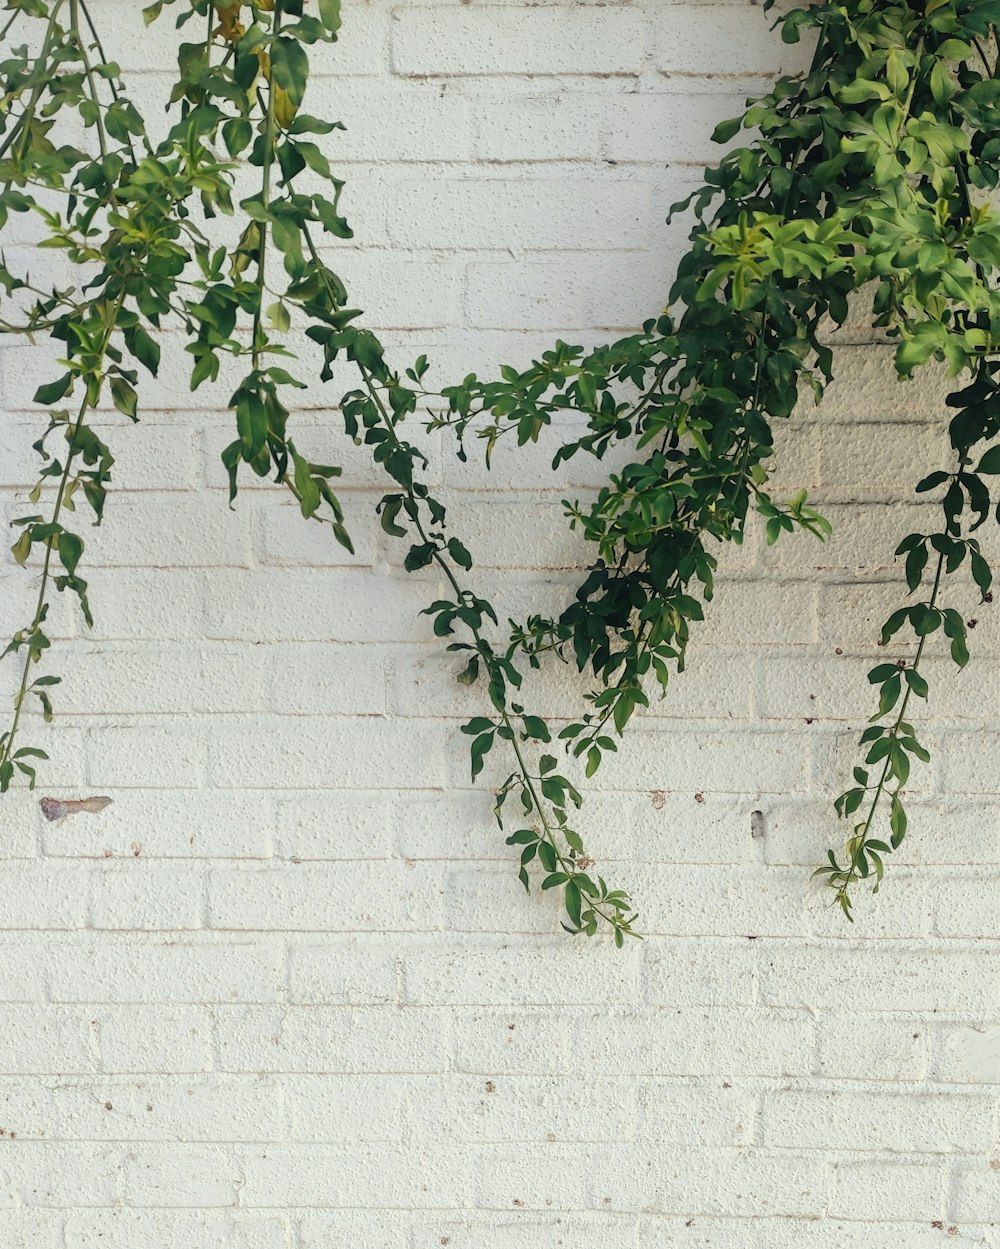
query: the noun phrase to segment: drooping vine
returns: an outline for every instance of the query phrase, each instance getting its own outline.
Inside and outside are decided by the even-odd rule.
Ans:
[[[100,520],[115,459],[87,420],[106,394],[121,412],[137,420],[141,386],[125,355],[155,375],[161,326],[180,323],[187,335],[192,389],[216,381],[225,354],[248,366],[229,401],[237,434],[222,456],[234,499],[242,465],[287,486],[303,511],[350,549],[345,514],[332,486],[341,469],[305,458],[294,443],[292,391],[304,383],[284,336],[294,323],[322,351],[324,381],[340,356],[356,366],[358,385],[337,401],[348,436],[367,445],[391,483],[378,508],[383,530],[408,542],[407,569],[436,565],[450,589],[428,608],[435,632],[466,664],[458,679],[489,700],[466,724],[475,780],[493,748],[507,750],[511,768],[496,797],[501,828],[512,802],[520,814],[508,836],[526,889],[538,862],[542,888],[560,891],[571,932],[611,931],[619,945],[635,928],[632,901],[595,872],[570,812],[582,802],[576,782],[559,767],[556,741],[593,776],[649,695],[650,674],[664,692],[712,595],[718,541],[741,542],[753,512],[763,517],[768,543],[799,527],[823,539],[830,527],[802,494],[782,502],[767,490],[774,419],[790,415],[805,384],[819,401],[835,365],[824,331],[846,320],[849,297],[872,299],[873,323],[897,340],[896,369],[903,378],[933,358],[972,378],[952,395],[954,463],[927,476],[917,490],[942,492],[941,531],[910,535],[899,548],[910,592],[925,595],[886,622],[884,642],[908,624],[916,638],[914,658],[875,666],[880,710],[862,737],[866,760],[836,808],[854,823],[843,862],[833,850],[822,869],[849,917],[853,884],[882,877],[883,859],[906,835],[902,793],[912,757],[926,758],[908,714],[929,689],[920,668],[929,636],[943,630],[959,665],[967,660],[965,621],[945,600],[947,577],[965,564],[985,596],[992,576],[973,533],[994,507],[986,479],[1000,471],[1000,447],[980,448],[1000,433],[1000,307],[990,276],[1000,265],[1000,221],[984,199],[1000,178],[1000,97],[995,40],[1000,0],[850,0],[793,10],[778,21],[785,40],[817,39],[810,72],[785,79],[715,136],[729,142],[745,129],[760,137],[728,153],[687,203],[697,218],[666,309],[622,341],[589,353],[560,342],[528,368],[429,391],[425,358],[397,372],[321,253],[322,236],[352,237],[338,204],[342,188],[319,141],[339,124],[304,112],[311,46],[335,41],[341,18],[339,0],[159,0],[144,10],[148,21],[171,9],[195,37],[180,44],[169,137],[153,148],[84,0],[13,0],[3,37],[21,21],[37,36],[0,62],[0,235],[11,213],[32,215],[80,274],[76,287],[46,290],[2,266],[0,331],[50,336],[60,346],[65,371],[35,395],[48,420],[37,446],[44,465],[32,497],[49,511],[20,518],[15,557],[23,564],[41,555],[36,611],[7,647],[22,664],[12,723],[0,739],[0,790],[20,771],[32,784],[41,749],[20,744],[23,712],[34,698],[49,719],[54,675],[34,675],[50,643],[44,629],[52,590],[72,592],[90,620],[81,538],[66,525],[80,495]],[[554,465],[626,442],[635,454],[588,505],[566,501],[567,521],[595,551],[574,603],[555,619],[533,614],[501,636],[498,610],[471,586],[472,557],[422,478],[427,463],[409,428],[450,428],[462,459],[471,435],[490,453],[500,437],[533,442],[564,412],[580,414],[580,435],[554,449]],[[560,728],[526,709],[529,671],[552,659],[571,663],[595,679],[583,715]],[[230,245],[213,244],[205,220],[218,214],[236,218]],[[75,113],[91,150],[61,142],[60,125]],[[889,841],[873,834],[883,802],[889,806]],[[253,189],[234,205],[233,192],[251,176]]]
[[[960,411],[949,426],[958,464],[921,480],[918,492],[943,488],[944,523],[939,533],[909,535],[899,547],[911,594],[928,585],[928,597],[891,615],[882,634],[885,643],[908,622],[917,638],[913,661],[876,665],[869,679],[881,688],[877,721],[895,710],[895,718],[862,733],[866,763],[835,807],[847,819],[867,801],[866,815],[848,837],[845,866],[831,850],[824,874],[850,919],[850,886],[868,877],[881,881],[884,855],[899,846],[907,828],[902,793],[912,758],[928,759],[906,715],[912,697],[928,697],[920,666],[929,636],[942,629],[959,666],[967,662],[966,625],[957,608],[940,606],[944,578],[966,564],[984,597],[993,575],[972,532],[988,518],[992,501],[983,477],[1000,470],[1000,449],[989,448],[973,471],[973,448],[1000,433],[997,381],[1000,302],[989,278],[1000,262],[998,218],[972,195],[996,188],[1000,99],[995,31],[1000,5],[928,1],[924,3],[821,4],[789,13],[779,23],[787,41],[818,29],[812,68],[802,79],[789,78],[715,134],[721,142],[758,127],[761,140],[729,153],[694,197],[697,221],[671,297],[684,312],[646,324],[643,334],[588,355],[561,343],[526,372],[483,384],[473,377],[446,391],[449,424],[461,441],[471,427],[490,451],[500,437],[514,433],[521,444],[538,437],[557,411],[575,410],[587,418],[587,434],[557,449],[554,464],[582,450],[600,456],[622,437],[655,450],[616,475],[588,509],[567,503],[568,521],[597,546],[597,558],[572,607],[555,620],[534,617],[511,632],[511,647],[532,658],[542,650],[567,656],[599,678],[588,714],[562,731],[593,773],[602,761],[601,733],[610,717],[619,733],[645,697],[643,679],[652,667],[662,689],[683,662],[690,620],[701,618],[702,604],[686,590],[692,580],[711,598],[713,561],[706,539],[741,540],[751,507],[764,518],[768,543],[798,526],[824,538],[830,528],[800,494],[784,506],[765,490],[774,418],[790,414],[804,380],[820,399],[834,363],[820,327],[844,323],[851,294],[872,299],[873,324],[898,340],[895,361],[901,379],[932,359],[946,362],[952,376],[971,371],[975,380],[948,398]],[[889,841],[870,835],[883,799],[888,801]]]

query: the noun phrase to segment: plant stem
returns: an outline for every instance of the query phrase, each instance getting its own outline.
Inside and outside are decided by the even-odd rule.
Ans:
[[[555,831],[546,816],[542,800],[539,796],[519,743],[516,728],[505,706],[496,708],[509,737],[520,771],[521,780],[529,795],[541,823],[544,837],[551,847],[561,870],[570,876],[576,875],[578,868],[560,849]],[[443,573],[460,603],[464,601],[465,593],[436,543],[432,543],[418,514],[411,517],[415,528],[422,541],[433,548],[433,558]],[[387,409],[368,369],[359,364],[359,368],[369,394],[381,413],[386,428],[398,448],[401,445],[395,431],[395,424]],[[478,628],[470,625],[469,629],[476,643],[477,651],[490,668],[491,662],[489,650]],[[614,929],[621,926],[589,895],[585,905],[597,913]],[[416,514],[420,501],[411,489],[406,489],[406,494]]]
[[[51,537],[46,544],[34,617],[29,627],[28,649],[23,663],[18,692],[15,698],[15,712],[11,727],[6,735],[0,759],[0,766],[10,763],[26,697],[30,672],[33,663],[30,636],[35,634],[44,620],[47,604],[47,592],[50,579],[53,542]],[[87,388],[84,380],[85,393],[80,405],[68,444],[66,461],[59,481],[50,524],[57,525],[65,500],[72,465],[77,453],[75,442],[78,428],[91,405],[88,399]],[[107,351],[125,296],[124,288],[118,296],[101,341],[96,368],[100,368]]]
[[[71,27],[82,59],[91,99],[94,105],[96,130],[102,159],[106,164],[109,153],[106,134],[102,116],[102,105],[94,76],[93,69],[79,27],[79,0],[70,0]],[[113,184],[109,181],[109,203],[116,208],[118,203]]]
[[[271,171],[273,167],[276,126],[276,101],[272,67],[269,72],[268,83],[268,96],[265,123],[261,197],[262,207],[266,211],[269,205]],[[258,298],[253,320],[252,341],[252,360],[254,369],[259,367],[261,348],[261,324],[266,285],[266,257],[268,237],[268,224],[263,220],[260,224],[260,239],[257,268]],[[279,33],[282,17],[282,0],[275,0],[273,31]]]
[[[854,846],[850,870],[837,888],[835,900],[843,906],[851,886],[861,878],[859,865],[865,861],[864,850],[874,817],[884,794],[891,763],[891,750],[886,756],[880,776],[873,795],[867,817],[860,829],[849,841]],[[889,733],[889,739],[894,742],[899,736],[913,688],[907,683],[898,714]],[[941,585],[945,559],[944,554],[939,554],[936,566],[931,595],[927,605],[932,609],[936,607]],[[923,656],[927,639],[927,634],[921,636],[910,670],[917,673]]]
[[[4,156],[11,145],[20,134],[21,141],[17,159],[22,157],[30,123],[34,118],[35,110],[42,93],[49,82],[48,78],[44,78],[34,86],[28,101],[9,135],[0,144],[0,159]],[[35,64],[36,69],[46,63],[51,49],[56,28],[56,19],[65,0],[57,0],[49,17],[47,29],[41,50]]]

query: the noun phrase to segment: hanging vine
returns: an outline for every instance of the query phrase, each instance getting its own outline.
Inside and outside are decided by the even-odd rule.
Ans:
[[[912,758],[927,759],[908,714],[929,691],[921,667],[929,637],[943,631],[958,665],[968,661],[965,621],[946,598],[949,577],[964,567],[987,596],[992,573],[973,535],[994,509],[988,479],[1000,472],[998,369],[1000,306],[990,277],[1000,265],[1000,222],[985,199],[1000,177],[1000,96],[995,39],[1000,0],[851,0],[797,9],[778,19],[783,39],[816,38],[811,71],[779,81],[772,92],[715,132],[721,142],[753,130],[759,137],[727,154],[687,203],[697,218],[666,310],[627,338],[591,353],[559,342],[530,367],[429,392],[424,357],[397,373],[320,251],[323,236],[352,237],[338,206],[342,187],[318,141],[339,124],[305,112],[310,46],[336,40],[340,0],[159,0],[144,10],[147,22],[171,8],[196,37],[179,45],[172,129],[154,148],[83,0],[11,0],[0,72],[0,238],[12,214],[30,214],[80,273],[77,286],[48,290],[0,265],[0,331],[55,339],[64,370],[34,396],[47,421],[36,446],[43,466],[31,500],[48,510],[17,519],[16,560],[40,564],[35,612],[6,648],[22,666],[12,721],[0,738],[0,790],[20,772],[33,784],[42,749],[21,743],[22,713],[35,700],[48,720],[55,675],[35,675],[50,645],[45,629],[52,591],[71,591],[90,623],[82,539],[68,524],[78,498],[101,520],[115,457],[89,420],[104,401],[137,420],[141,385],[129,360],[156,375],[161,328],[179,324],[187,335],[192,390],[217,380],[223,356],[238,356],[247,367],[229,401],[237,435],[222,455],[234,499],[243,465],[288,487],[306,518],[322,523],[350,550],[344,511],[332,486],[342,470],[304,457],[294,440],[291,392],[305,384],[284,336],[294,323],[322,350],[324,382],[340,356],[355,365],[358,384],[338,401],[348,436],[367,445],[390,483],[378,509],[384,531],[408,542],[407,570],[436,565],[449,591],[428,607],[435,633],[466,660],[459,681],[483,687],[489,708],[466,722],[475,779],[492,749],[508,751],[510,771],[496,796],[498,821],[519,810],[507,843],[517,849],[524,887],[540,864],[542,888],[560,890],[570,931],[634,933],[632,900],[596,875],[572,816],[582,797],[555,754],[558,740],[591,778],[649,696],[650,673],[664,693],[712,594],[718,541],[742,542],[752,513],[762,516],[768,543],[799,527],[822,539],[830,528],[802,494],[783,502],[767,490],[774,420],[791,414],[805,383],[819,401],[836,363],[821,331],[846,321],[849,297],[871,299],[872,323],[894,339],[900,377],[935,359],[964,380],[949,399],[954,460],[917,484],[941,495],[941,529],[907,537],[898,550],[914,600],[887,620],[883,642],[910,628],[914,657],[872,669],[880,707],[861,740],[865,759],[836,810],[853,823],[845,851],[820,868],[849,918],[853,885],[881,879],[885,858],[907,831],[902,793]],[[498,611],[468,581],[474,562],[422,477],[428,463],[407,430],[447,428],[463,460],[471,437],[491,452],[501,437],[525,446],[568,410],[583,417],[581,436],[554,448],[554,465],[626,442],[635,456],[588,505],[566,502],[567,521],[595,550],[573,604],[557,618],[532,615],[501,636]],[[573,664],[595,681],[581,717],[557,730],[519,701],[529,671],[557,659]],[[230,245],[213,245],[204,221],[220,213],[236,222]],[[76,117],[91,141],[84,149],[62,140],[66,119]],[[234,205],[233,190],[241,167],[255,175],[256,187]],[[888,807],[888,841],[877,835],[876,815]],[[19,22],[31,30],[24,46],[12,42]]]

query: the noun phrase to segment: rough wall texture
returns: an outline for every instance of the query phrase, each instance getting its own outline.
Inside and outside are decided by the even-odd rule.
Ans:
[[[109,810],[47,826],[26,793],[0,805],[0,1238],[9,1249],[494,1249],[701,1246],[730,1249],[930,1249],[939,1244],[998,1244],[1000,1051],[997,788],[999,639],[985,617],[973,636],[975,661],[960,679],[933,661],[934,762],[913,783],[913,835],[878,900],[863,899],[848,930],[807,874],[837,830],[830,809],[870,702],[864,677],[884,609],[902,593],[890,551],[917,516],[910,485],[939,445],[940,388],[892,383],[888,356],[859,330],[840,333],[839,382],[820,415],[808,407],[783,431],[782,480],[812,487],[838,531],[825,548],[803,538],[726,553],[724,584],[673,696],[646,715],[591,797],[585,828],[607,874],[635,889],[648,937],[620,952],[560,934],[552,908],[521,893],[480,789],[471,789],[458,723],[477,708],[417,613],[438,587],[401,571],[401,550],[372,523],[381,483],[341,435],[329,388],[307,392],[301,441],[344,461],[358,557],[350,560],[276,490],[251,486],[228,511],[218,449],[230,438],[218,391],[188,395],[180,346],[145,400],[142,425],[109,431],[122,469],[105,526],[88,541],[97,624],[90,634],[59,604],[61,710],[42,793],[113,795]],[[711,155],[710,127],[797,55],[770,35],[759,7],[745,3],[348,3],[340,49],[318,55],[317,95],[350,129],[336,139],[358,241],[336,257],[370,319],[405,356],[427,351],[441,380],[531,357],[557,335],[588,344],[633,326],[663,303],[683,232],[663,226],[664,210]],[[547,449],[501,456],[491,477],[442,453],[431,466],[488,584],[512,614],[566,599],[582,551],[561,524],[560,498],[595,485],[594,466],[575,462],[554,482]],[[46,369],[29,347],[2,347],[3,493],[10,503],[32,482],[30,395]],[[164,86],[173,35],[166,21],[143,34],[136,0],[95,0],[111,45],[145,99]],[[5,566],[0,616],[5,631],[22,623],[30,579]],[[538,682],[537,702],[556,715],[574,706],[572,682],[558,673]]]

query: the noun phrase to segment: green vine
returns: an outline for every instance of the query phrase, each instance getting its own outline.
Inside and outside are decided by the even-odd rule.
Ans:
[[[974,534],[994,510],[988,480],[999,468],[1000,407],[1000,304],[991,276],[1000,265],[1000,221],[986,200],[1000,180],[1000,101],[995,42],[1000,0],[826,0],[778,19],[783,39],[816,38],[813,63],[715,132],[723,143],[748,130],[760,136],[727,154],[681,208],[696,218],[667,309],[625,339],[591,352],[560,342],[525,369],[429,391],[425,357],[397,373],[320,251],[321,236],[352,237],[338,206],[342,187],[318,141],[339,124],[304,112],[311,46],[335,41],[341,18],[339,0],[158,0],[144,9],[147,22],[174,8],[179,30],[196,18],[194,39],[179,44],[171,130],[154,148],[83,0],[11,0],[4,35],[30,24],[34,37],[0,61],[0,236],[11,214],[32,213],[81,275],[77,287],[45,290],[0,264],[1,332],[54,338],[65,371],[35,394],[48,422],[36,445],[43,466],[31,499],[49,511],[19,518],[15,557],[22,565],[41,555],[36,611],[7,647],[22,663],[11,724],[0,737],[0,790],[20,771],[32,785],[42,749],[21,744],[24,711],[34,699],[49,720],[54,675],[33,675],[50,645],[45,628],[52,590],[75,593],[89,624],[87,585],[78,572],[85,543],[66,523],[81,496],[100,522],[115,457],[87,422],[105,396],[134,421],[142,387],[126,356],[155,376],[160,328],[179,323],[186,331],[192,389],[217,380],[223,356],[245,358],[246,370],[230,399],[237,435],[222,455],[234,500],[242,466],[287,486],[304,514],[352,549],[343,509],[332,486],[342,470],[304,457],[294,443],[291,392],[305,385],[285,337],[294,322],[322,352],[324,382],[339,357],[356,366],[358,384],[337,402],[349,437],[368,446],[390,483],[377,508],[384,532],[409,542],[405,568],[438,567],[450,589],[427,608],[436,635],[466,664],[458,681],[484,689],[484,708],[465,723],[475,780],[492,749],[506,750],[510,770],[497,795],[498,822],[519,811],[506,840],[519,856],[521,883],[560,891],[569,931],[634,935],[633,902],[595,873],[573,817],[582,795],[559,765],[556,741],[593,777],[656,685],[665,693],[712,595],[718,542],[742,542],[752,514],[761,516],[769,543],[799,528],[823,540],[831,529],[802,493],[782,501],[767,490],[774,421],[793,412],[805,384],[819,401],[836,365],[825,331],[846,321],[850,300],[870,299],[873,324],[894,340],[900,378],[935,359],[963,380],[949,399],[955,464],[924,477],[916,490],[941,494],[941,529],[907,537],[899,548],[913,601],[886,621],[883,644],[908,626],[915,638],[914,658],[875,666],[880,708],[861,738],[865,761],[835,807],[853,825],[844,851],[820,868],[849,918],[856,883],[881,880],[885,859],[907,832],[903,796],[912,758],[928,758],[907,715],[929,691],[921,666],[930,637],[942,631],[959,666],[968,661],[965,621],[946,600],[948,577],[965,565],[984,597],[993,577]],[[553,466],[626,443],[634,455],[589,504],[566,500],[566,520],[594,550],[573,604],[557,618],[531,615],[502,634],[497,609],[470,585],[473,559],[423,478],[428,463],[408,429],[449,430],[462,460],[472,438],[490,455],[501,438],[534,443],[567,411],[583,418],[581,435],[554,448]],[[572,664],[594,680],[582,715],[559,728],[525,709],[525,676],[551,661]],[[57,143],[58,118],[77,115],[92,150]],[[203,221],[221,213],[237,224],[229,246],[210,244]],[[254,170],[257,188],[235,205],[231,195],[240,165]],[[888,805],[889,841],[877,836],[876,816]]]

